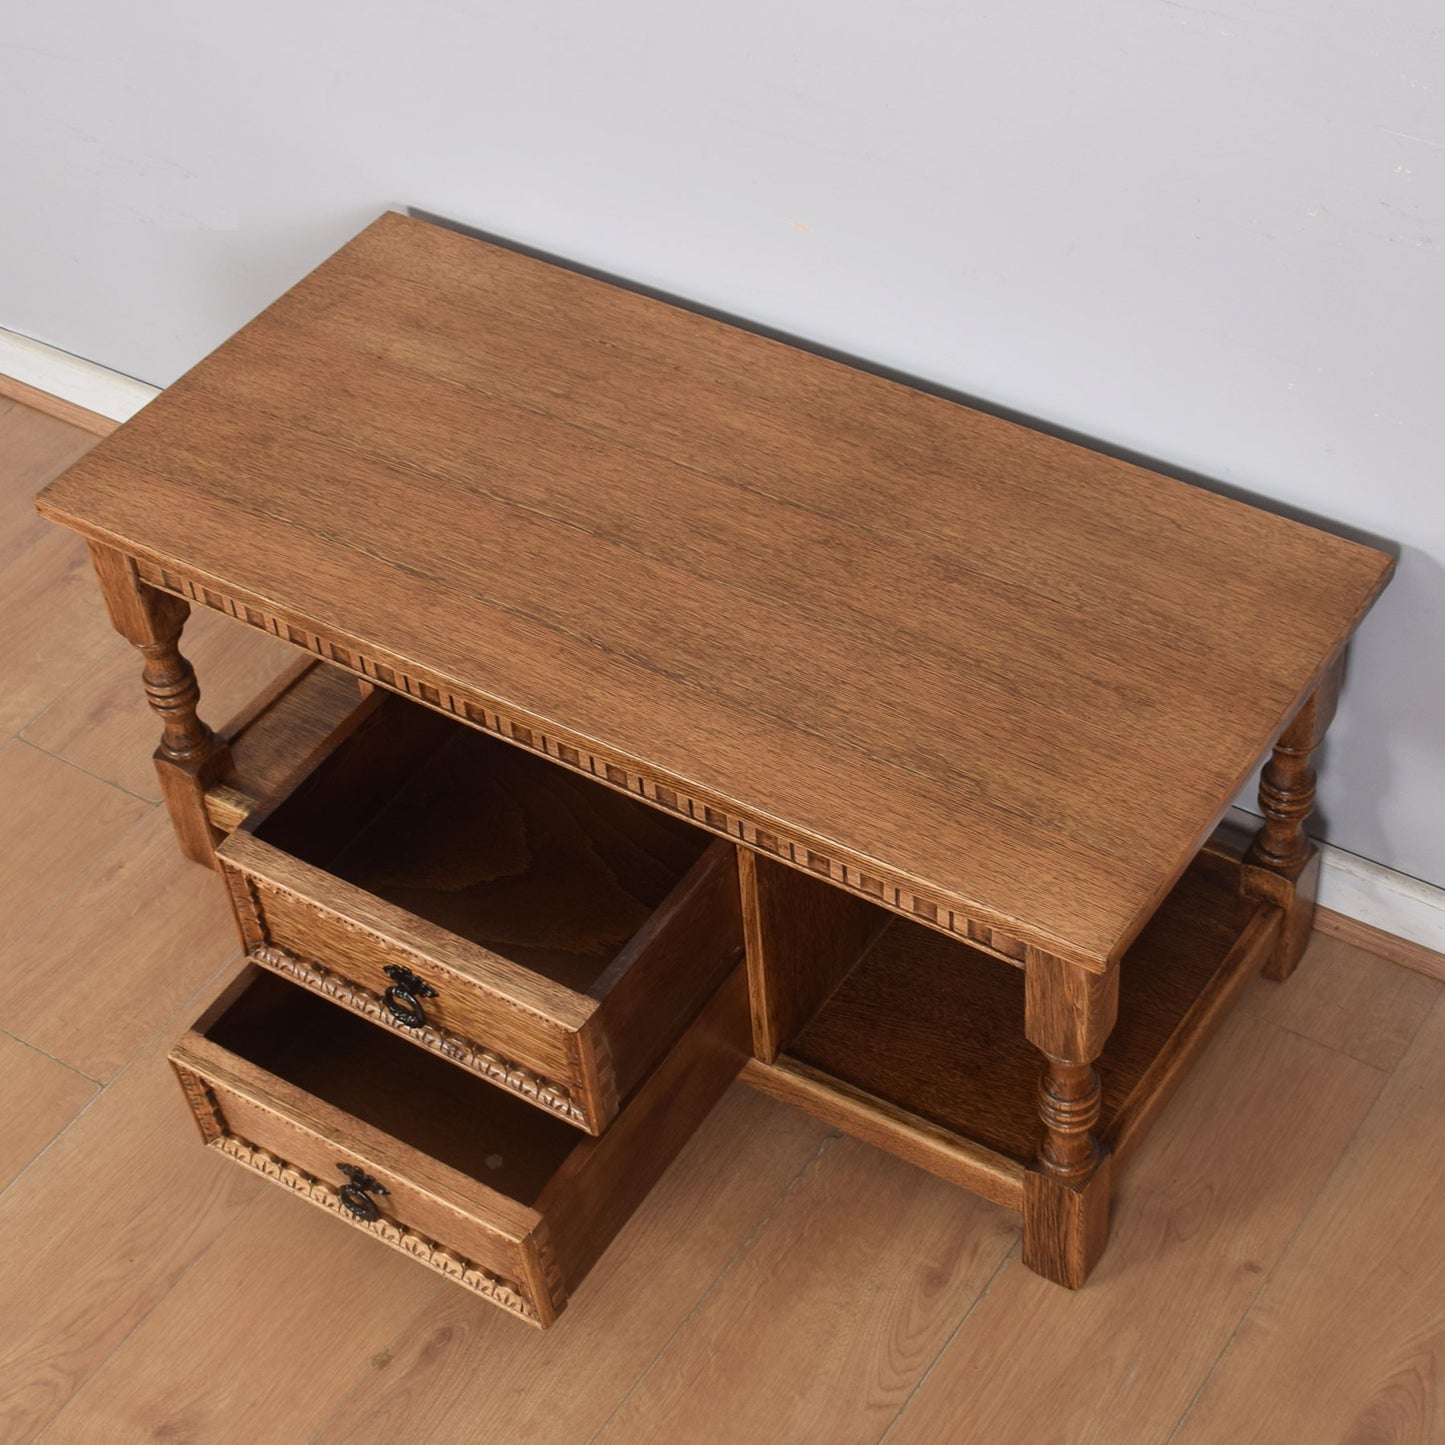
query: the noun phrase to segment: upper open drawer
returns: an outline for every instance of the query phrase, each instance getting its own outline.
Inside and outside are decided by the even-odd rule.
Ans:
[[[308,772],[229,836],[218,852],[251,958],[592,1133],[598,1133],[719,985],[743,951],[735,850],[685,823],[449,718],[388,693],[368,697]]]

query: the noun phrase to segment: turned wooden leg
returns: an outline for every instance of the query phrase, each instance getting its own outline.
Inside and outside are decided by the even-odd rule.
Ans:
[[[1259,799],[1264,821],[1245,858],[1241,886],[1247,895],[1280,905],[1285,913],[1285,924],[1278,945],[1263,967],[1264,976],[1278,981],[1289,977],[1307,945],[1311,931],[1320,854],[1303,829],[1314,807],[1316,776],[1311,760],[1334,716],[1342,677],[1341,659],[1337,661],[1279,738],[1261,774]]]
[[[199,688],[191,665],[181,654],[177,645],[190,610],[188,602],[148,586],[138,578],[130,556],[92,542],[90,553],[112,624],[143,656],[142,679],[149,704],[162,721],[162,738],[154,756],[161,789],[183,854],[194,860],[214,867],[214,848],[219,836],[208,821],[205,805],[206,789],[221,778],[229,768],[229,750],[198,717]]]
[[[1037,1104],[1042,1128],[1037,1155],[1025,1178],[1023,1221],[1023,1261],[1030,1269],[1068,1288],[1080,1288],[1102,1253],[1108,1237],[1110,1172],[1109,1159],[1096,1134],[1101,1112],[1101,1085],[1094,1065],[1117,1018],[1118,969],[1100,975],[1029,948],[1025,962],[1025,1032],[1045,1057]]]

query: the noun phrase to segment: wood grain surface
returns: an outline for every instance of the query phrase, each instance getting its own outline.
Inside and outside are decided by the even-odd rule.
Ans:
[[[178,1006],[238,952],[227,900],[210,872],[180,866],[174,835],[163,812],[152,811],[108,849],[64,895],[64,905],[50,908],[0,953],[0,986],[4,991],[3,1025],[89,1076],[104,1081],[113,1077]]]
[[[254,805],[286,789],[298,762],[307,766],[357,705],[357,681],[335,668],[312,663],[293,686],[286,686],[274,696],[263,695],[259,700],[265,706],[244,708],[218,729],[230,740],[233,764],[229,785]]]
[[[768,1229],[687,1322],[598,1438],[602,1445],[707,1440],[712,1445],[754,1445],[760,1441],[873,1442],[892,1421],[925,1365],[944,1346],[962,1310],[984,1289],[1015,1243],[1018,1222],[1012,1214],[875,1153],[850,1138],[832,1141],[772,1214]]]
[[[1315,926],[1317,933],[1340,940],[1355,949],[1415,971],[1437,981],[1445,981],[1445,954],[1420,942],[1389,933],[1382,928],[1325,908],[1316,907]]]
[[[411,1037],[596,1134],[672,1043],[740,958],[743,945],[735,849],[686,824],[395,696],[379,692],[358,700],[295,788],[270,799],[225,841],[219,857],[253,958],[390,1027],[395,1016],[377,1003],[395,992],[388,969],[408,968],[426,989],[422,1021]]]
[[[1340,1052],[1384,1070],[1396,1067],[1439,993],[1439,981],[1318,930],[1308,952],[1309,974],[1296,988],[1274,988],[1267,979],[1253,985],[1240,1002],[1242,1008],[1291,1031],[1323,1041]]]
[[[255,825],[256,836],[388,902],[577,992],[589,990],[709,844],[705,834],[536,758],[395,697],[379,695],[363,730],[337,749],[297,792]],[[371,738],[388,758],[402,758],[384,784],[374,782],[379,768],[368,759],[353,767],[351,754]],[[419,723],[432,733],[411,755],[408,738]]]
[[[388,1193],[381,1203],[383,1217],[400,1231],[395,1248],[414,1237],[433,1241],[470,1266],[491,1272],[524,1298],[529,1308],[551,1319],[552,1301],[531,1295],[538,1217],[523,1205],[465,1173],[431,1157],[322,1098],[187,1035],[170,1054],[182,1077],[193,1074],[210,1092],[225,1126],[211,1148],[226,1154],[231,1142],[259,1149],[335,1194],[347,1182],[339,1166],[358,1167],[378,1180]],[[341,1208],[331,1209],[338,1221],[365,1228]],[[320,1191],[307,1191],[315,1203]]]
[[[1019,1159],[999,1152],[865,1090],[858,1088],[785,1055],[770,1065],[756,1059],[748,1062],[742,1077],[749,1086],[775,1099],[802,1109],[835,1128],[991,1202],[1018,1211],[1023,1207],[1025,1164]]]
[[[295,1445],[322,1424],[351,1380],[383,1353],[400,1322],[448,1288],[409,1260],[269,1190],[260,1199],[85,1383],[48,1431],[52,1442],[169,1440],[241,1445]],[[248,1360],[248,1375],[218,1389],[239,1357]],[[207,1155],[217,1175],[235,1173]],[[380,1307],[359,1307],[362,1301],[381,1301]]]
[[[117,421],[30,385],[0,372],[0,397],[8,398],[0,407],[18,403],[15,409],[31,416],[51,418],[63,423],[67,433],[89,433],[92,439],[108,435],[119,427]]]
[[[404,663],[435,691],[441,680],[531,729],[564,728],[626,777],[659,780],[752,841],[765,833],[803,867],[819,856],[837,881],[974,917],[1056,954],[1099,967],[1120,954],[1388,578],[1382,554],[896,384],[422,222],[388,214],[99,447],[41,499],[48,514],[271,615],[290,626]]]
[[[667,1342],[702,1303],[720,1278],[751,1246],[758,1226],[806,1171],[827,1137],[824,1128],[805,1115],[740,1089],[731,1091],[590,1275],[584,1293],[554,1329],[543,1335],[522,1329],[452,1288],[404,1321],[386,1352],[360,1375],[317,1437],[316,1445],[391,1445],[410,1436],[440,1445],[475,1445],[482,1420],[520,1439],[571,1445],[591,1440],[627,1397]],[[606,1320],[603,1335],[585,1321]]]
[[[30,1441],[230,1225],[262,1186],[234,1169],[218,1169],[197,1143],[159,1040],[144,1047],[98,1098],[0,1198],[0,1439]],[[158,1031],[183,1029],[185,1017],[157,1018]],[[195,1000],[182,1008],[194,1014]]]
[[[107,654],[119,648],[129,651],[111,629],[98,595],[88,555],[78,538],[53,532],[38,539],[0,573],[0,668],[7,681],[0,699],[0,738],[18,731]]]
[[[246,969],[169,1054],[206,1144],[254,1166],[257,1149],[271,1176],[354,1226],[358,1221],[335,1201],[346,1168],[360,1167],[381,1184],[376,1232],[396,1249],[455,1252],[458,1275],[477,1267],[499,1278],[478,1289],[515,1313],[547,1326],[726,1090],[742,1065],[748,1042],[746,975],[741,964],[600,1138],[587,1138],[506,1093],[254,967]]]
[[[750,983],[754,1056],[770,1065],[805,1026],[892,919],[884,910],[749,850],[737,850]]]

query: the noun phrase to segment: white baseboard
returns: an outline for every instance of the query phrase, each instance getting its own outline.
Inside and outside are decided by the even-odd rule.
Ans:
[[[1445,890],[1325,844],[1318,895],[1319,905],[1363,924],[1445,955]],[[158,389],[8,330],[0,329],[0,374],[120,423],[128,420],[158,394]],[[1260,821],[1252,814],[1236,808],[1235,819],[1252,830]]]
[[[1445,955],[1445,890],[1332,846],[1323,843],[1317,901],[1320,906],[1378,930]],[[1261,822],[1257,815],[1236,807],[1231,819],[1252,832]]]
[[[117,422],[127,421],[157,395],[159,389],[14,332],[0,328],[0,373],[35,389]]]
[[[1318,899],[1321,906],[1445,956],[1445,890],[1389,869],[1371,861],[1326,845],[1324,849]]]

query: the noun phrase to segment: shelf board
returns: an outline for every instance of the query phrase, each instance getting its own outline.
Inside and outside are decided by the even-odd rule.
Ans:
[[[927,928],[898,918],[888,928],[780,1059],[781,1070],[808,1077],[814,1092],[832,1082],[853,1104],[872,1099],[892,1119],[912,1118],[922,1133],[941,1130],[1002,1160],[1025,1164],[1034,1157],[1039,1131],[1035,1100],[1042,1058],[1024,1036],[1024,976],[1021,970]],[[1201,852],[1122,960],[1119,1017],[1098,1067],[1103,1087],[1102,1137],[1118,1155],[1135,1145],[1236,995],[1262,963],[1279,924],[1279,911],[1240,895],[1238,859],[1225,850]],[[752,1081],[767,1088],[759,1070]]]

